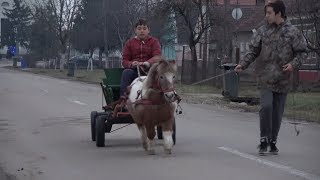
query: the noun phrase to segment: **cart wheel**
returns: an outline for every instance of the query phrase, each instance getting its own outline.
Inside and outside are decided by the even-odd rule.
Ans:
[[[96,146],[99,147],[104,147],[105,145],[105,122],[107,118],[107,116],[103,115],[101,115],[96,118],[96,127],[95,125],[96,133]]]
[[[95,130],[96,126],[95,128],[96,124],[96,119],[98,115],[98,112],[96,111],[92,111],[90,116],[91,120],[91,135],[92,141],[95,141],[96,139],[96,128]]]

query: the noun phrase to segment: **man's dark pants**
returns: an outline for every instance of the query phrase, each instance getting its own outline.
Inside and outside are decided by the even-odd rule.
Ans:
[[[125,69],[122,73],[120,89],[120,97],[124,95],[126,91],[128,86],[131,84],[134,79],[138,77],[138,74],[136,69]]]
[[[260,137],[263,138],[265,137],[272,141],[276,141],[277,139],[281,124],[283,114],[287,95],[287,93],[281,93],[273,92],[272,90],[268,89],[261,89],[260,92],[260,109],[259,113],[260,117]]]

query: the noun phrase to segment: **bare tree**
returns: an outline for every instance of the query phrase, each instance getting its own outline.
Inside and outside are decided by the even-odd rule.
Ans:
[[[316,0],[295,0],[295,5],[293,8],[292,12],[294,17],[293,22],[295,20],[297,23],[301,28],[300,28],[303,33],[303,34],[307,41],[309,49],[317,54],[318,57],[320,57],[320,1]],[[318,66],[319,66],[320,62],[319,58],[317,61]]]
[[[74,21],[74,25],[71,36],[71,41],[74,49],[90,54],[89,58],[92,59],[94,50],[99,47],[99,48],[104,47],[103,32],[103,19],[100,12],[96,10],[101,8],[101,1],[82,0],[81,6],[79,12],[76,16]],[[99,63],[102,67],[102,54],[99,50]]]
[[[178,19],[177,21],[178,25],[177,26],[182,28],[187,31],[188,35],[187,41],[191,51],[192,65],[192,74],[194,74],[192,81],[196,81],[197,77],[196,78],[197,70],[197,51],[196,46],[200,41],[200,40],[204,38],[203,35],[209,30],[212,25],[210,20],[208,19],[212,13],[213,9],[215,5],[215,1],[203,0],[178,0],[180,1],[172,0],[166,0],[167,5],[173,9]],[[206,62],[206,58],[203,62],[205,67]],[[207,34],[206,33],[205,41],[207,40]],[[184,31],[182,30],[178,28],[178,31]]]
[[[60,45],[59,50],[61,58],[60,59],[60,69],[64,69],[63,65],[65,64],[66,60],[66,56],[69,51],[70,47],[70,34],[73,27],[75,18],[78,11],[81,0],[36,0],[36,3],[33,5],[37,7],[45,6],[48,11],[54,16],[54,22],[50,19],[47,20],[47,22],[56,34],[56,36],[59,40]],[[46,14],[44,11],[43,13],[44,17]],[[42,9],[44,8],[39,8]]]
[[[117,34],[118,40],[122,47],[127,39],[131,37],[133,33],[134,22],[135,23],[137,19],[142,18],[149,20],[152,15],[153,15],[152,10],[157,4],[157,1],[145,0],[122,0],[115,2],[114,1],[112,10],[110,10],[108,14],[112,16],[111,22],[113,25],[113,29]]]

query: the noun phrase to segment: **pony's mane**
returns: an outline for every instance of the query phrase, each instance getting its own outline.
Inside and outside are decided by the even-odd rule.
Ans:
[[[158,74],[162,74],[166,72],[176,73],[177,69],[177,68],[174,61],[170,61],[164,60],[163,59],[158,62],[154,64],[153,64],[148,73],[148,77],[145,85],[147,86],[145,87],[151,87],[153,83],[156,79],[158,75]]]

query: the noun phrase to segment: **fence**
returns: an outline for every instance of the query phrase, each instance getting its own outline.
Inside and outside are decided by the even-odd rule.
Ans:
[[[200,81],[204,79],[213,77],[219,75],[223,73],[223,69],[220,68],[221,62],[217,59],[212,61],[208,61],[203,67],[203,61],[199,61],[196,63],[197,69],[197,74],[192,73],[193,64],[191,60],[184,60],[182,67],[179,67],[178,75],[182,83],[186,84],[190,84],[194,82]],[[298,74],[292,76],[293,78],[291,81],[293,87],[299,87],[303,89],[313,89],[317,91],[320,87],[320,71],[319,67],[315,66],[309,66],[305,65],[301,67]],[[255,69],[255,64],[253,63],[248,69],[239,74],[240,76],[240,86],[255,86],[257,85]],[[201,84],[216,86],[221,87],[223,77],[218,77]]]
[[[223,73],[223,71],[220,67],[220,61],[216,60],[212,61],[207,61],[204,67],[203,65],[203,61],[198,61],[196,64],[197,68],[196,71],[197,73],[196,74],[192,74],[193,70],[193,64],[191,60],[186,60],[182,63],[182,67],[179,68],[179,76],[182,83],[184,83],[189,84],[193,82],[193,80],[198,81],[202,80],[206,78],[212,77],[217,75]],[[221,81],[221,77],[209,81],[203,84],[210,84],[215,85]]]
[[[107,61],[105,61],[105,68],[120,68],[121,66],[121,59],[119,58],[113,57],[109,57]]]

